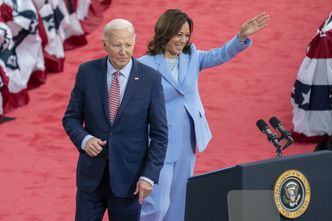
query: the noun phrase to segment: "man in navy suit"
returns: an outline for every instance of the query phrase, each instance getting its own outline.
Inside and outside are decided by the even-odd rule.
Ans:
[[[135,34],[133,26],[129,21],[122,19],[116,19],[109,22],[104,28],[103,37],[104,48],[108,56],[104,58],[90,61],[80,65],[67,109],[63,118],[64,129],[79,151],[79,156],[77,170],[76,221],[101,221],[106,209],[108,209],[109,219],[113,221],[139,221],[140,205],[152,190],[153,186],[158,180],[160,171],[163,165],[167,144],[168,134],[163,91],[160,73],[132,58],[135,41]]]

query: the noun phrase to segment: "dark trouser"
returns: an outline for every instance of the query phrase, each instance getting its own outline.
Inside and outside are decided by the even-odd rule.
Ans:
[[[137,198],[119,198],[114,196],[111,190],[109,182],[109,174],[108,165],[107,163],[103,177],[96,191],[92,192],[85,191],[77,189],[76,202],[76,208],[75,221],[102,221],[106,209],[108,209],[109,220],[114,221],[139,221],[140,211],[141,207],[139,203]]]

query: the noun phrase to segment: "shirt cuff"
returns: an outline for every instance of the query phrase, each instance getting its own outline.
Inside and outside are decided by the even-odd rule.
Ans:
[[[85,151],[86,151],[86,144],[88,140],[92,137],[94,137],[90,135],[86,135],[83,140],[81,144],[81,149]]]
[[[244,41],[241,41],[237,33],[236,36],[236,37],[240,43],[246,46],[249,46],[251,43],[251,39],[248,37],[245,38]]]
[[[154,181],[146,177],[142,176],[138,179],[140,180],[143,180],[149,183],[153,186],[154,186]]]

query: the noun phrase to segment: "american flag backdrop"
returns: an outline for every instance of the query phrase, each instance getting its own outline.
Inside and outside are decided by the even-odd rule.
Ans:
[[[294,131],[309,136],[328,135],[332,135],[332,11],[328,17],[319,28],[316,36],[312,39],[307,48],[306,55],[299,69],[291,96],[291,102],[293,109],[293,117]]]
[[[7,103],[9,97],[8,82],[8,78],[4,71],[2,66],[0,64],[0,123],[2,119],[2,115],[4,114],[4,108],[3,108]],[[0,21],[0,54],[3,53],[11,47],[12,42],[12,38],[10,29],[4,23]]]
[[[86,34],[97,28],[99,23],[90,21],[102,18],[102,11],[111,4],[111,0],[0,0],[0,97],[0,124],[3,114],[13,109],[28,103],[29,99],[28,93],[28,89],[34,88],[44,83],[48,72],[63,72],[65,55],[65,49],[73,49],[87,43]]]

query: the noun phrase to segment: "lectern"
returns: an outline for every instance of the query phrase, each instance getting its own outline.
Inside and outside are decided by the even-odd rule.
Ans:
[[[298,221],[332,221],[332,151],[320,151],[310,153],[243,164],[199,175],[189,178],[187,186],[185,221],[272,221],[276,220],[287,221],[291,220]]]

